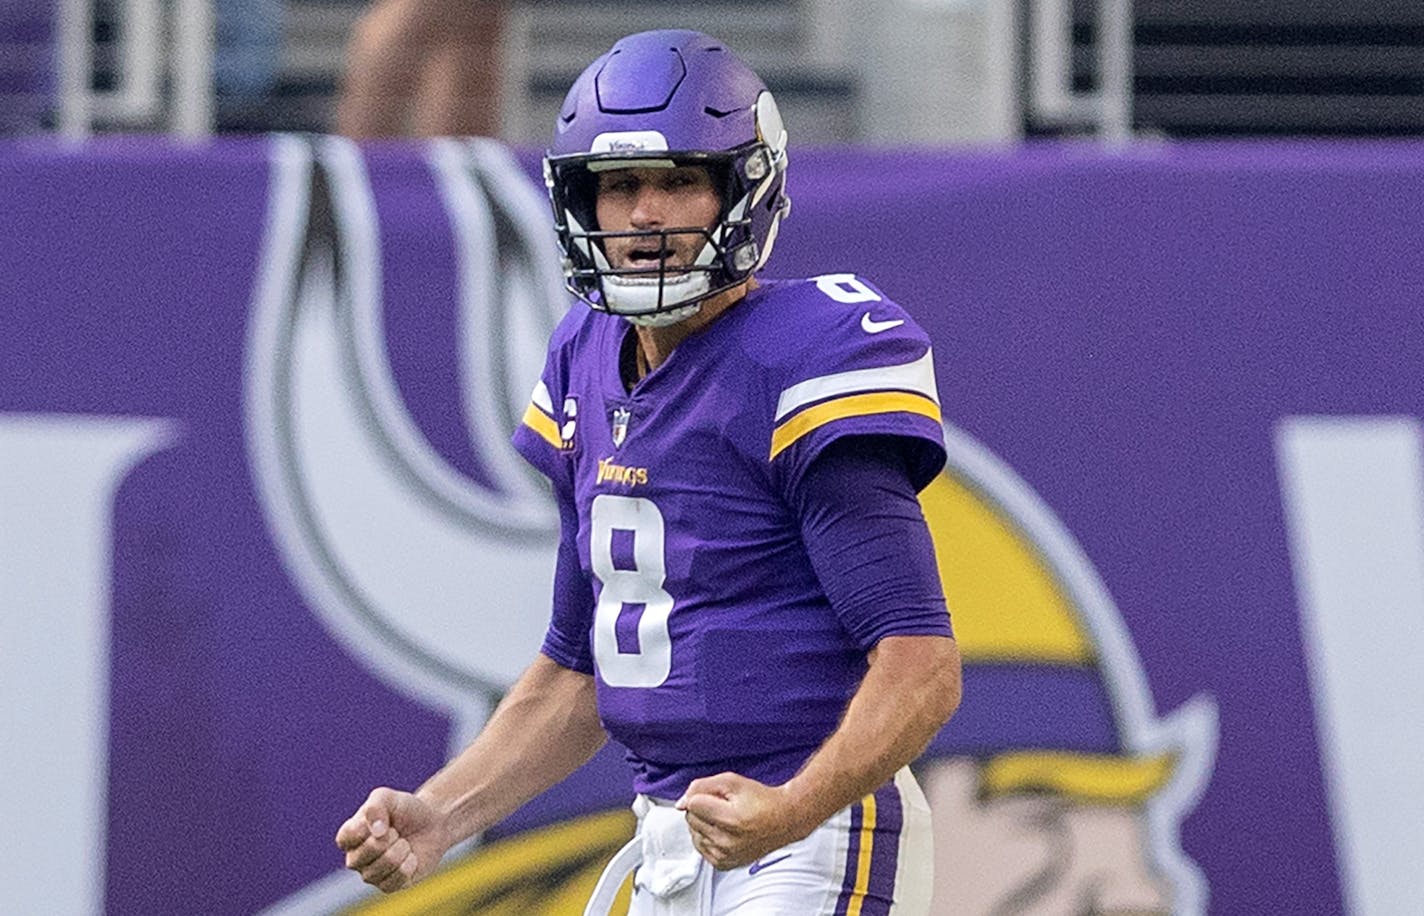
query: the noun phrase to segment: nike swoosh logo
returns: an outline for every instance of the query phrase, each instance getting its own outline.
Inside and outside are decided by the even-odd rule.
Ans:
[[[876,321],[872,319],[870,312],[866,312],[863,316],[861,322],[862,329],[867,333],[872,334],[877,334],[886,331],[904,324],[904,319],[900,319],[880,321]]]
[[[749,867],[748,874],[754,876],[762,870],[780,862],[788,858],[792,855],[788,853],[776,858],[769,860],[759,860],[755,862]]]

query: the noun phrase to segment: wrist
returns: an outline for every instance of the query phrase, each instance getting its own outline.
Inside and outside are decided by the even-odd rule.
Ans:
[[[799,774],[776,789],[781,795],[779,810],[788,813],[787,829],[795,834],[793,841],[806,838],[839,809],[823,810],[825,803],[824,798],[804,776]]]
[[[438,792],[430,791],[429,786],[423,786],[414,793],[417,799],[427,805],[431,817],[430,830],[441,845],[443,851],[447,851],[476,831],[466,831],[462,830],[458,801],[441,797]]]

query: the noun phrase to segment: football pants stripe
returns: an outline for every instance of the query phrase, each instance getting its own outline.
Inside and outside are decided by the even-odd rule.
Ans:
[[[893,779],[873,794],[875,805],[875,838],[870,859],[867,892],[860,916],[888,916],[896,899],[900,840],[903,824],[903,812],[899,787]]]

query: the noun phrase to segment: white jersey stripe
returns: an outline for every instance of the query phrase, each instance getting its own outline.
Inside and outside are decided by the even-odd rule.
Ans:
[[[893,389],[916,392],[928,397],[938,406],[939,400],[933,369],[932,350],[927,350],[924,356],[912,362],[894,366],[874,367],[831,374],[800,382],[782,391],[777,403],[776,422],[807,404],[845,394]]]
[[[541,379],[537,383],[533,390],[531,397],[532,402],[548,415],[553,416],[554,412],[554,408],[551,396],[545,384]]]

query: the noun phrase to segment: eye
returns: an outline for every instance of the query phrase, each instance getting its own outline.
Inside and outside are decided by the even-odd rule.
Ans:
[[[638,187],[638,180],[630,175],[618,175],[614,176],[604,176],[600,183],[600,192],[606,194],[629,195],[635,193]]]
[[[670,173],[666,179],[665,186],[670,190],[684,190],[700,188],[708,184],[705,172],[699,169],[686,168],[688,169],[678,169]]]

